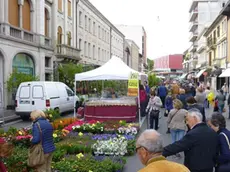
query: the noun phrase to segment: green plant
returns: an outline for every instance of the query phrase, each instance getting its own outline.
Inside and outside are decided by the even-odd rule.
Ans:
[[[156,86],[160,83],[160,79],[158,78],[157,77],[154,73],[150,73],[148,76],[148,83],[150,87],[152,87]]]
[[[61,117],[60,113],[58,109],[48,109],[43,112],[46,114],[47,120],[48,118],[50,122],[52,122],[57,119],[60,118],[61,118]]]
[[[30,74],[21,73],[16,70],[13,70],[13,71],[10,75],[7,81],[7,88],[8,92],[12,92],[15,93],[17,89],[22,82],[34,81],[38,81],[39,79],[39,77],[38,76],[28,75]]]
[[[136,147],[135,143],[136,145],[136,141],[134,140],[128,140],[127,151],[127,155],[131,156],[135,154]]]

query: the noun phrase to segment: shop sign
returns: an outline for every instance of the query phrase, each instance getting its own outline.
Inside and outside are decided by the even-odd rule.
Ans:
[[[128,96],[138,96],[138,84],[139,84],[138,80],[139,74],[137,73],[132,73],[132,71],[129,77],[128,84]]]

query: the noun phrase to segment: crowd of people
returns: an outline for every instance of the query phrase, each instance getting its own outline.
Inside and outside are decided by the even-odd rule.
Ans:
[[[228,89],[226,84],[224,84],[221,90],[215,92],[211,90],[209,85],[199,84],[195,85],[191,83],[184,84],[174,81],[171,83],[165,82],[154,88],[148,89],[148,85],[146,81],[140,95],[141,105],[141,115],[147,117],[147,130],[142,133],[137,140],[136,145],[137,153],[141,161],[146,167],[139,171],[141,172],[154,171],[181,172],[185,172],[189,171],[194,172],[221,172],[230,172],[230,132],[226,127],[226,120],[222,113],[226,111],[225,106],[225,101],[228,100],[226,104],[230,105],[230,95],[227,100]],[[162,136],[155,130],[158,130],[159,126],[158,122],[160,117],[160,112],[164,112],[164,116],[167,117],[167,133],[171,133],[172,143],[164,147],[163,148]],[[176,158],[182,158],[181,153],[184,152],[184,166],[176,163],[167,161],[164,157],[173,156]],[[213,109],[212,114],[205,114],[206,108],[211,108],[212,105]],[[144,90],[146,95],[144,95],[143,90]]]

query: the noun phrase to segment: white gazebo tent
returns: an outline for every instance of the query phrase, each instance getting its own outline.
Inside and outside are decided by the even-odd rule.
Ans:
[[[87,72],[76,74],[75,75],[75,86],[74,90],[76,95],[76,81],[86,81],[105,80],[128,80],[131,72],[140,74],[139,75],[139,79],[141,79],[141,76],[146,76],[146,74],[141,73],[132,69],[128,66],[119,58],[115,56],[113,56],[109,61],[100,67],[96,69]],[[139,116],[139,120],[141,120],[140,117],[140,110],[139,91],[139,87],[138,90],[138,102]],[[76,115],[76,111],[74,107],[74,115]],[[143,122],[139,121],[141,125],[141,123]],[[75,104],[74,102],[74,106],[75,108]]]

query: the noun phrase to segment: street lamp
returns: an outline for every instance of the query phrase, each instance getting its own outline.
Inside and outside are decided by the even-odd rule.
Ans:
[[[78,50],[78,9],[77,11],[78,7],[78,4],[80,0],[76,0],[76,47]],[[79,17],[80,17],[80,16],[79,15]]]

